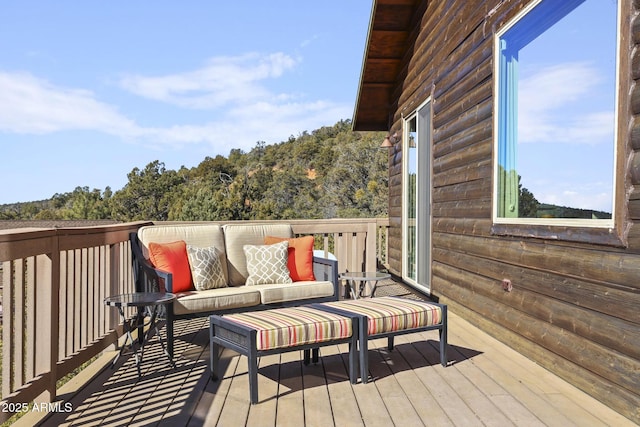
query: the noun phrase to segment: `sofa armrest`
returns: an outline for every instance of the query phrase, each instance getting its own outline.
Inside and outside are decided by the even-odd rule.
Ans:
[[[314,256],[313,259],[313,269],[316,280],[323,281],[329,281],[333,283],[335,300],[338,300],[340,293],[338,277],[338,261]]]
[[[172,292],[172,274],[156,268],[144,257],[137,234],[134,232],[129,234],[132,253],[132,263],[135,287],[135,292],[157,292],[164,290],[167,292]]]

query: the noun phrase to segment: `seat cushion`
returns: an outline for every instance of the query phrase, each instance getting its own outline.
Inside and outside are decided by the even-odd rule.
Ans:
[[[256,340],[256,346],[258,350],[268,350],[329,341],[348,338],[353,335],[352,322],[350,318],[306,307],[294,307],[224,315],[225,319],[241,324],[257,331]]]
[[[261,298],[259,291],[248,287],[232,288],[228,287],[209,289],[210,290],[187,292],[178,294],[176,299],[173,304],[174,314],[179,315],[194,313],[202,313],[220,310],[236,309],[246,307],[256,306],[260,304]]]
[[[437,325],[442,323],[442,310],[440,306],[428,302],[395,297],[378,297],[323,303],[322,305],[330,306],[353,313],[368,316],[368,336],[373,335],[417,328]]]
[[[332,282],[328,281],[302,281],[285,284],[266,284],[251,286],[251,288],[260,292],[261,298],[263,304],[270,304],[294,301],[315,298],[330,297],[334,295],[334,287]]]

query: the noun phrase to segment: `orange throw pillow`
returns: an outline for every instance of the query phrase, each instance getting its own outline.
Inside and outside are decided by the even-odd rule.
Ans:
[[[288,253],[288,261],[287,265],[290,272],[290,276],[293,281],[316,281],[313,271],[313,254],[314,236],[307,236],[296,238],[285,238],[270,236],[265,236],[264,243],[268,245],[281,242],[285,240],[289,242]]]
[[[187,254],[185,241],[178,241],[169,243],[149,243],[150,260],[154,267],[172,274],[173,281],[172,292],[182,292],[189,291],[194,289],[192,282],[190,267]]]

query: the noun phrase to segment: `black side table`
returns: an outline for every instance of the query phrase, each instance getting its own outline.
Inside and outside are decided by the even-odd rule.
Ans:
[[[142,292],[138,293],[133,293],[117,295],[106,298],[104,301],[107,306],[117,307],[124,325],[124,330],[126,335],[125,340],[119,352],[114,359],[111,366],[113,368],[129,342],[129,346],[134,354],[139,378],[141,375],[141,370],[140,366],[143,356],[145,342],[149,340],[153,335],[153,333],[157,334],[163,350],[173,368],[175,368],[175,363],[167,351],[157,326],[157,316],[159,307],[165,305],[172,303],[176,298],[175,294],[170,293],[158,292],[149,293]],[[131,333],[133,329],[144,327],[144,313],[145,309],[150,313],[149,330],[139,338],[140,354],[138,356],[138,350],[134,344],[134,340]],[[128,323],[124,309],[127,307],[137,307],[138,311],[133,327]]]
[[[373,282],[373,287],[370,294],[367,296],[374,297],[377,287],[378,281],[391,278],[390,273],[377,272],[350,272],[340,273],[339,279],[346,281],[348,286],[345,289],[345,300],[350,298],[355,299],[366,297],[364,293],[367,282]]]

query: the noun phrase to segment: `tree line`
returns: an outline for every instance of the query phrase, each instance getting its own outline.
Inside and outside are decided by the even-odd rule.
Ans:
[[[155,220],[195,221],[213,220],[310,219],[348,217],[387,217],[388,197],[388,152],[379,148],[384,135],[379,132],[353,132],[350,120],[342,120],[332,126],[323,127],[276,144],[269,145],[259,140],[249,152],[233,148],[227,156],[205,157],[197,167],[168,170],[162,161],[156,160],[141,168],[135,167],[127,176],[128,182],[122,189],[113,192],[109,186],[103,190],[80,186],[68,193],[56,193],[50,200],[4,205],[0,205],[0,219],[69,220],[86,219],[90,220],[111,219],[120,221]]]

